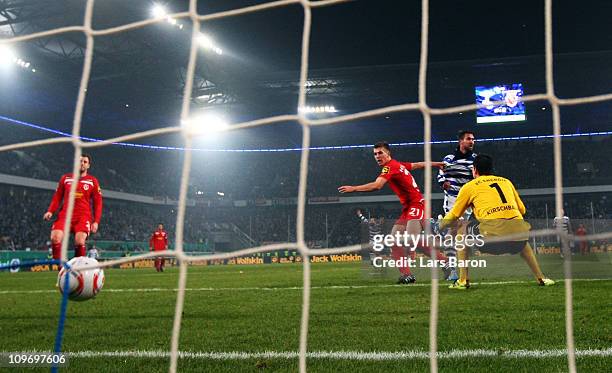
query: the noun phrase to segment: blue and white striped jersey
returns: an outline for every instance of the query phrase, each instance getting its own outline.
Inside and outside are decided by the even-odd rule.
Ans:
[[[568,234],[572,233],[570,221],[570,218],[566,216],[562,216],[564,217],[555,217],[553,220],[553,225],[554,229],[559,229],[563,232]]]
[[[363,224],[367,224],[368,232],[369,236],[369,240],[370,244],[375,242],[375,238],[374,237],[378,235],[382,235],[383,227],[383,223],[380,218],[378,220],[371,218],[369,219],[362,215],[358,215],[358,216]]]
[[[471,171],[476,154],[471,152],[464,154],[457,149],[455,152],[444,157],[443,161],[445,166],[444,169],[439,171],[437,180],[441,188],[446,181],[450,182],[450,188],[444,191],[445,195],[455,197],[457,196],[461,187],[473,179],[472,172]]]

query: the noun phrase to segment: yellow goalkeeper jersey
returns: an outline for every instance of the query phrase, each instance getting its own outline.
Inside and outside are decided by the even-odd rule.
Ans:
[[[526,209],[515,188],[511,181],[502,177],[491,175],[484,175],[470,181],[461,188],[452,210],[445,216],[444,220],[449,221],[457,219],[462,216],[468,207],[473,207],[475,217],[480,223],[481,233],[486,236],[498,236],[527,231],[531,228],[523,219]]]

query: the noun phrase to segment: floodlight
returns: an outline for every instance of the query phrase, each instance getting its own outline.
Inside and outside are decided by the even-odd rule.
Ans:
[[[16,58],[15,54],[12,49],[8,46],[6,45],[0,44],[0,65],[8,66],[9,65],[15,62]]]
[[[165,7],[159,4],[155,4],[152,9],[152,13],[155,18],[162,17],[166,16],[167,14]]]
[[[225,119],[218,115],[210,113],[197,115],[187,120],[182,122],[183,131],[192,136],[201,136],[216,133],[224,130],[230,126]]]
[[[197,37],[197,39],[198,43],[202,46],[206,48],[213,48],[214,43],[213,43],[212,39],[209,36],[202,34]]]

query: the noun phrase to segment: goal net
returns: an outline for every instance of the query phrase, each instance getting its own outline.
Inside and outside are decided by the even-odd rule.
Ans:
[[[95,0],[87,0],[83,25],[64,27],[0,40],[1,46],[79,31],[86,37],[86,44],[81,82],[79,87],[71,137],[62,136],[0,146],[1,152],[61,143],[71,144],[74,148],[73,174],[79,172],[79,159],[85,150],[167,134],[179,134],[183,136],[185,149],[181,175],[175,232],[176,250],[163,252],[166,256],[176,258],[179,269],[179,277],[170,350],[170,372],[176,372],[179,357],[181,328],[186,291],[189,264],[196,261],[225,259],[279,250],[296,250],[301,257],[303,284],[298,358],[300,372],[307,372],[308,338],[311,292],[311,256],[316,255],[328,255],[356,252],[362,249],[361,245],[319,249],[307,247],[304,229],[312,129],[324,126],[337,126],[363,119],[401,112],[420,112],[423,119],[423,158],[428,165],[432,163],[432,117],[474,111],[485,105],[470,104],[440,108],[430,107],[427,100],[427,86],[430,19],[428,0],[422,0],[420,59],[418,73],[418,101],[321,119],[313,119],[297,107],[307,107],[307,86],[313,9],[334,6],[348,0],[282,0],[204,15],[197,12],[197,1],[190,0],[188,11],[103,29],[93,29],[92,24]],[[191,108],[194,74],[198,58],[196,38],[200,35],[202,24],[217,19],[254,13],[298,4],[303,8],[303,23],[298,104],[294,114],[275,116],[236,124],[222,130],[233,132],[285,122],[299,123],[302,134],[294,241],[259,246],[232,252],[202,255],[186,255],[184,247],[184,231],[186,216],[186,207],[194,141],[200,134],[189,125],[192,118]],[[181,125],[135,133],[101,141],[86,141],[81,138],[82,119],[97,38],[138,29],[157,23],[167,22],[168,18],[192,23],[191,44],[185,78],[181,112]],[[546,92],[526,95],[521,99],[525,102],[546,102],[552,109],[552,133],[554,164],[554,209],[549,216],[563,216],[564,196],[562,154],[561,107],[581,105],[612,100],[612,94],[573,98],[561,98],[556,95],[553,54],[553,0],[546,0],[543,5],[545,9],[545,70]],[[568,365],[569,372],[576,372],[571,260],[564,261],[565,319]],[[438,353],[439,270],[434,267],[431,271],[431,290],[429,324],[429,358],[431,372],[438,372]],[[612,238],[612,231],[579,237],[565,234],[550,227],[530,231],[530,238],[555,235],[578,242],[590,240],[606,240]],[[425,167],[424,176],[425,219],[432,217],[432,167]],[[99,267],[110,267],[157,256],[159,251],[99,263]],[[74,206],[74,197],[77,183],[72,183],[70,193],[71,197],[67,213],[69,226]],[[62,241],[62,262],[68,259],[68,235]]]

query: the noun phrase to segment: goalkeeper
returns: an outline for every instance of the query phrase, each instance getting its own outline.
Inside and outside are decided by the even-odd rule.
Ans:
[[[474,179],[463,186],[459,192],[456,202],[451,210],[440,223],[441,229],[449,226],[462,216],[468,207],[472,207],[477,221],[468,224],[467,233],[475,236],[481,234],[484,238],[484,245],[478,249],[482,252],[493,254],[519,253],[529,266],[541,286],[547,286],[554,285],[554,281],[545,277],[541,271],[533,250],[528,242],[530,225],[522,218],[526,211],[525,207],[511,181],[502,177],[493,175],[493,160],[489,155],[480,154],[475,158],[472,171]],[[454,289],[466,289],[470,287],[467,267],[460,266],[460,278],[449,288]],[[486,242],[491,238],[517,234],[521,237],[501,242]],[[467,248],[457,252],[459,262],[467,260],[468,254]]]

